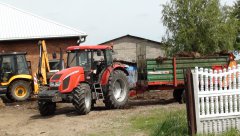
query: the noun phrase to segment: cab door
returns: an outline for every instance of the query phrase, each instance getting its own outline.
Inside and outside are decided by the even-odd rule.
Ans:
[[[0,65],[1,69],[0,71],[1,82],[8,82],[8,81],[11,77],[15,75],[16,71],[16,65],[15,67],[16,62],[15,61],[14,56],[2,56],[0,61],[1,67]]]

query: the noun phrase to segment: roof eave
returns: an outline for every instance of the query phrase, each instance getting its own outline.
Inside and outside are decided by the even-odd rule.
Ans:
[[[48,39],[53,39],[60,38],[58,39],[67,38],[78,38],[82,37],[83,38],[88,36],[86,35],[69,35],[67,36],[53,36],[39,37],[20,37],[10,38],[0,39],[0,42],[7,41],[12,41],[27,40],[33,40]]]

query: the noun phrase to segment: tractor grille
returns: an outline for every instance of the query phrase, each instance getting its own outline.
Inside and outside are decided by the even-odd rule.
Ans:
[[[52,78],[51,80],[56,80],[60,79],[60,78],[62,74],[55,74]]]
[[[70,78],[70,76],[68,77],[65,79],[64,78],[63,85],[63,90],[67,89],[69,84]]]

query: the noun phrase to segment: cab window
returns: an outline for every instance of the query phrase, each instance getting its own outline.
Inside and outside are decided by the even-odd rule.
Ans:
[[[17,55],[17,70],[18,74],[30,74],[29,71],[26,61],[25,56],[23,55]]]

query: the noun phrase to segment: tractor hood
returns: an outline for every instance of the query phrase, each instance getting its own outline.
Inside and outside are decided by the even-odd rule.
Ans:
[[[56,73],[51,77],[50,81],[62,80],[66,78],[75,74],[84,74],[84,71],[82,67],[70,67],[72,68],[68,68],[60,71]]]
[[[84,71],[83,67],[71,67],[58,72],[51,77],[50,82],[50,89],[53,90],[54,90],[58,89],[60,92],[65,93],[71,92],[76,86],[77,88],[78,83],[82,81],[84,81]],[[55,88],[53,89],[51,89],[51,88]]]

